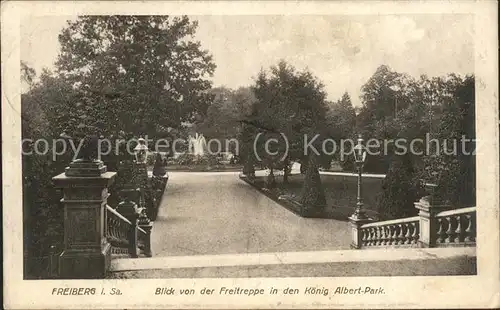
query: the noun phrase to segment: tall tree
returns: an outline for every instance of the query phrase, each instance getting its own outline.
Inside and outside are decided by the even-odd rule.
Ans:
[[[284,61],[280,61],[276,66],[271,67],[268,72],[264,71],[260,72],[253,87],[255,93],[256,101],[248,121],[254,124],[262,135],[257,146],[259,155],[263,160],[264,165],[270,168],[269,183],[273,184],[273,169],[284,169],[284,181],[286,182],[288,176],[290,163],[295,160],[307,160],[312,166],[308,168],[304,188],[315,188],[317,191],[315,195],[304,195],[303,203],[311,208],[324,207],[324,194],[321,184],[321,179],[315,177],[315,173],[318,173],[318,161],[314,150],[308,149],[305,153],[304,146],[318,134],[324,126],[327,109],[323,85],[308,71],[298,71]],[[272,139],[280,142],[267,144],[270,152],[265,149],[265,142]],[[286,136],[286,142],[281,135]],[[276,152],[276,155],[270,154]]]
[[[408,128],[403,119],[419,121],[422,117],[422,111],[424,111],[422,90],[418,81],[406,74],[394,71],[386,65],[381,65],[373,75],[362,87],[362,92],[361,97],[363,105],[356,119],[358,132],[362,133],[365,138],[392,139],[399,137],[404,133],[408,134],[419,129]],[[387,154],[382,154],[368,157],[365,167],[366,172],[385,173],[389,167],[392,151]],[[417,118],[412,120],[411,116]]]
[[[337,101],[330,104],[326,119],[330,130],[331,135],[336,137],[338,139],[347,138],[351,136],[355,126],[356,122],[356,114],[349,95],[346,91],[340,100]]]
[[[35,69],[29,66],[26,62],[22,61],[21,62],[21,79],[28,87],[30,90],[34,85],[35,83],[36,73]]]
[[[255,99],[253,92],[249,87],[242,87],[234,90],[223,87],[217,87],[208,92],[214,96],[213,102],[209,107],[206,116],[197,129],[207,137],[214,139],[220,139],[223,147],[231,139],[237,139],[242,129],[241,120],[245,119],[251,112],[251,109]],[[234,144],[230,144],[230,151],[236,152]]]
[[[92,103],[100,110],[95,116],[106,133],[115,133],[121,130],[129,133],[154,135],[163,127],[179,127],[182,121],[194,121],[197,115],[205,115],[211,98],[206,92],[212,85],[207,78],[213,74],[215,66],[209,53],[201,48],[201,43],[193,39],[198,24],[187,17],[151,16],[83,16],[69,23],[59,36],[61,51],[56,64],[58,73],[64,75],[85,98],[86,104]]]
[[[474,76],[461,77],[454,75],[450,75],[444,80],[443,89],[447,89],[442,94],[443,98],[439,105],[438,112],[439,121],[435,131],[431,133],[431,138],[436,139],[440,142],[438,147],[432,143],[429,156],[425,159],[426,169],[423,173],[426,180],[437,183],[436,196],[444,202],[454,205],[471,206],[475,204],[476,194],[476,158],[473,152],[475,148],[475,80]]]
[[[339,145],[340,145],[341,139],[353,138],[355,136],[356,114],[349,95],[346,91],[340,100],[329,103],[329,109],[326,116],[326,124],[325,133]],[[323,156],[327,159],[322,164],[328,168],[329,168],[332,159],[342,160],[341,164],[344,169],[352,169],[352,160],[349,158],[343,158],[339,156],[341,152],[337,152],[332,156]]]

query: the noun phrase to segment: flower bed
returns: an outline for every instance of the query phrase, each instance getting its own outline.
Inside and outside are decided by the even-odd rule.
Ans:
[[[252,186],[290,211],[302,217],[327,218],[341,220],[348,220],[348,217],[353,214],[355,208],[357,196],[357,178],[349,176],[321,175],[322,183],[324,188],[327,201],[327,206],[325,210],[313,213],[309,212],[305,213],[300,202],[303,179],[303,175],[298,174],[289,176],[289,184],[283,184],[281,177],[276,175],[277,187],[273,189],[266,189],[266,176],[259,176],[251,178],[244,176],[239,177]],[[364,189],[363,196],[367,215],[375,219],[379,219],[379,215],[376,209],[376,198],[381,189],[381,184],[383,179],[365,177],[363,180]]]
[[[230,171],[239,171],[243,170],[241,165],[233,165],[229,164],[225,165],[221,164],[214,165],[198,164],[194,164],[190,165],[169,165],[167,168],[168,171],[180,171],[203,172],[207,172]]]

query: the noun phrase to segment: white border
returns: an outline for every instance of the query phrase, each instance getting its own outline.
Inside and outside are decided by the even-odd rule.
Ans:
[[[480,1],[358,2],[250,2],[205,2],[107,2],[1,2],[2,68],[2,160],[4,256],[4,307],[11,308],[204,308],[210,307],[225,308],[235,307],[240,308],[305,308],[388,307],[437,308],[446,307],[463,308],[500,306],[499,265],[499,177],[498,72],[497,25],[498,18],[495,1]],[[20,77],[19,72],[20,38],[19,27],[21,16],[26,15],[130,14],[181,14],[198,15],[207,14],[230,15],[297,14],[400,14],[405,13],[475,13],[475,70],[476,78],[477,136],[480,141],[479,153],[477,157],[478,217],[479,226],[477,239],[478,275],[459,277],[401,277],[333,278],[199,279],[60,281],[26,281],[22,279],[22,191],[20,145]],[[327,301],[320,297],[291,296],[282,298],[268,295],[261,297],[205,297],[197,295],[191,298],[156,296],[151,292],[158,286],[195,287],[224,285],[228,286],[269,287],[304,286],[309,284],[320,286],[324,284],[331,286],[383,286],[389,294],[382,296],[335,296]],[[127,295],[121,296],[72,296],[57,297],[50,295],[53,287],[69,286],[119,287]]]

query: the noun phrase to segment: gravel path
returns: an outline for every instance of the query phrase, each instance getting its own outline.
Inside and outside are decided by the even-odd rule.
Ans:
[[[158,256],[245,253],[349,249],[350,231],[347,222],[325,219],[306,219],[295,215],[239,179],[237,172],[170,172],[166,193],[159,211],[158,217],[154,224],[152,237],[153,255]]]

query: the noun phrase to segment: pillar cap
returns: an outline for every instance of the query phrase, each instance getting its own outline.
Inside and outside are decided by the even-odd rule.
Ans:
[[[104,173],[107,172],[107,168],[101,160],[95,160],[91,161],[87,160],[78,159],[71,162],[65,170],[65,174],[68,176],[80,177],[94,177],[99,176]]]
[[[419,201],[414,203],[416,209],[426,212],[430,212],[430,210],[439,211],[443,211],[448,209],[451,207],[450,205],[445,203],[441,203],[439,199],[435,199],[431,196],[424,196],[426,197],[422,197]]]
[[[114,181],[115,175],[116,177],[116,172],[106,172],[98,176],[89,177],[75,176],[67,176],[64,172],[52,178],[53,181],[56,188],[62,188],[78,186],[85,187],[107,187],[111,185]]]

